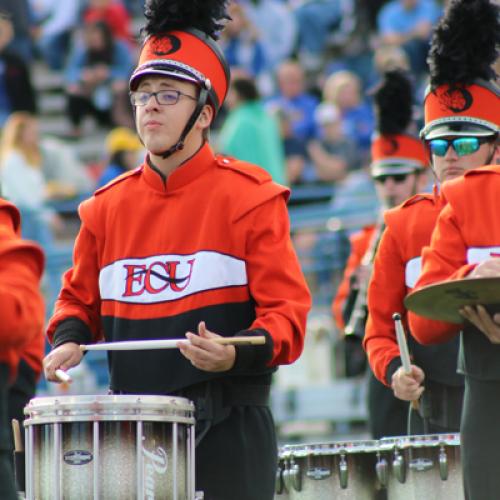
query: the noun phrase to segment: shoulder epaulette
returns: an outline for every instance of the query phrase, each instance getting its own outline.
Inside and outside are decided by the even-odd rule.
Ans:
[[[401,204],[401,207],[404,208],[411,206],[422,201],[429,201],[433,203],[434,203],[434,195],[430,193],[421,193],[413,196],[405,201]]]
[[[100,194],[105,191],[120,183],[130,177],[138,174],[142,172],[142,165],[137,168],[133,170],[124,173],[113,179],[109,182],[100,188],[96,190],[94,194],[96,195]]]
[[[271,175],[265,170],[262,167],[227,156],[223,155],[217,155],[216,160],[219,166],[236,172],[245,176],[260,184],[271,181],[272,179]]]
[[[480,174],[500,174],[500,166],[494,165],[488,165],[480,167],[469,170],[464,173],[464,176],[472,176]]]

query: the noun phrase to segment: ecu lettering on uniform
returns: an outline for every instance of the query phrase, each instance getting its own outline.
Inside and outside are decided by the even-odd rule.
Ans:
[[[240,259],[212,251],[201,251],[191,255],[156,255],[145,258],[124,259],[113,262],[100,270],[99,285],[102,300],[110,300],[134,303],[150,304],[176,300],[197,293],[205,291],[247,285],[247,278],[245,262]]]

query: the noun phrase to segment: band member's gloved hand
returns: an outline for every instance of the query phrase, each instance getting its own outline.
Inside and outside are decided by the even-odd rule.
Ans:
[[[499,277],[500,277],[500,258],[493,258],[480,263],[473,269],[467,277],[470,278]]]
[[[44,371],[46,379],[49,381],[60,383],[61,381],[54,372],[58,369],[65,371],[79,364],[83,356],[83,353],[77,343],[69,342],[54,349],[44,358],[43,363]]]
[[[500,344],[500,314],[496,314],[492,317],[484,307],[480,305],[476,306],[466,306],[460,309],[460,314],[485,334],[492,344]]]
[[[211,338],[221,337],[220,336],[206,329],[205,322],[200,322],[198,326],[198,335],[191,332],[186,332],[186,337],[190,342],[179,342],[178,345],[180,351],[191,363],[195,367],[201,370],[212,372],[220,372],[229,370],[233,367],[236,357],[235,347],[232,345],[221,345],[210,341]]]
[[[425,377],[424,373],[421,368],[412,364],[410,373],[406,373],[401,365],[394,374],[393,373],[391,386],[396,397],[402,400],[409,401],[414,401],[419,399],[424,389],[422,385]]]

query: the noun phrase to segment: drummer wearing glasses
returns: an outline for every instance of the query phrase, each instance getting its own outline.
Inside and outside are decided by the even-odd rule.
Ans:
[[[443,166],[443,170],[454,175],[468,163],[474,166],[487,165],[467,172],[463,176],[442,185],[442,197],[447,202],[437,220],[430,244],[422,252],[422,273],[415,286],[416,289],[435,283],[468,277],[498,276],[500,268],[496,256],[500,248],[500,227],[497,222],[500,190],[500,151],[499,139],[500,125],[500,90],[495,82],[495,75],[491,67],[498,55],[499,7],[494,2],[457,0],[452,4],[436,33],[433,45],[436,54],[441,54],[435,65],[437,71],[450,67],[449,54],[462,54],[463,60],[449,80],[441,79],[440,83],[427,98],[428,118],[424,133],[434,158]],[[461,427],[462,462],[465,496],[467,500],[489,500],[497,497],[500,490],[500,477],[498,473],[498,460],[500,445],[500,359],[498,315],[490,315],[482,306],[464,308],[461,312],[464,318],[464,324],[454,324],[428,319],[409,312],[410,328],[416,339],[423,344],[439,344],[460,337],[459,370],[465,375],[465,391]],[[450,39],[460,44],[460,51],[450,45]],[[470,30],[472,25],[479,30],[474,36]],[[439,116],[443,109],[450,110]]]
[[[222,26],[218,22],[224,15],[225,1],[164,1],[146,2],[147,35],[137,67],[130,80],[130,98],[135,111],[137,131],[148,152],[144,164],[103,187],[80,206],[82,225],[74,247],[74,265],[66,274],[47,334],[54,348],[44,361],[47,379],[56,381],[56,370],[72,368],[82,360],[79,344],[120,341],[188,337],[174,350],[112,351],[109,355],[111,391],[116,394],[153,394],[185,397],[196,403],[196,489],[204,491],[205,500],[269,500],[273,499],[277,460],[276,436],[268,401],[272,374],[280,364],[292,363],[301,353],[310,296],[290,239],[287,206],[288,189],[275,183],[262,168],[231,158],[215,156],[208,142],[208,129],[227,94],[229,75],[225,59],[213,39]],[[210,341],[217,336],[266,336],[266,345],[222,345]]]

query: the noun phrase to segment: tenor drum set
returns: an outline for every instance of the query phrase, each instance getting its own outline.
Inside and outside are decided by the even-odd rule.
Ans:
[[[402,500],[447,499],[460,500],[464,498],[460,463],[460,442],[458,434],[436,434],[434,435],[406,436],[364,441],[352,441],[283,446],[279,453],[275,500],[320,500],[324,499],[345,500]]]

